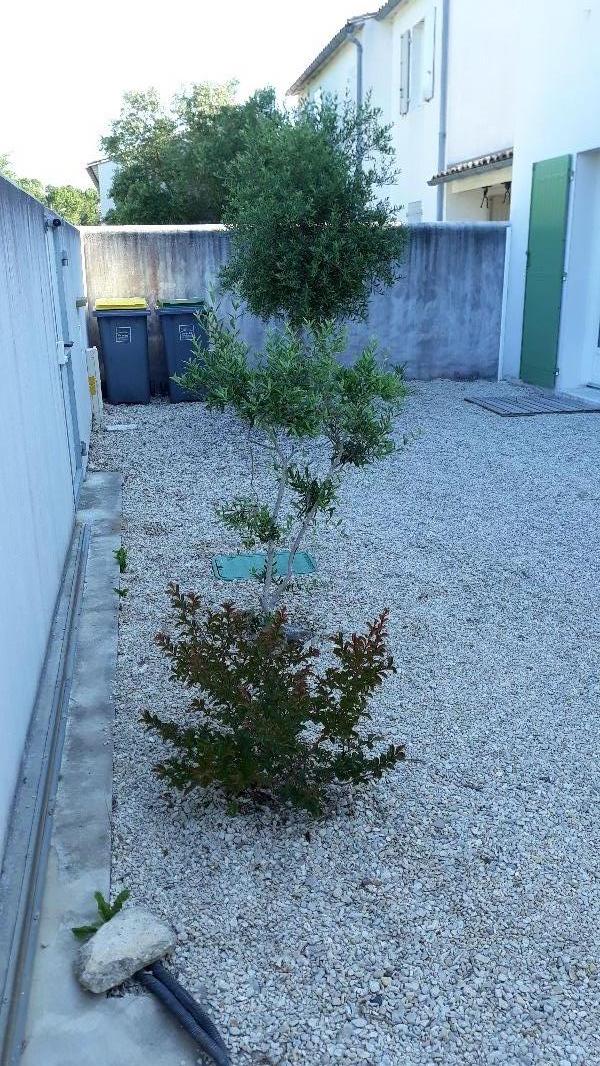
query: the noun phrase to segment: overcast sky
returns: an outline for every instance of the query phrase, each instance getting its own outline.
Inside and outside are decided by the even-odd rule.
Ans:
[[[119,111],[122,91],[156,86],[167,99],[183,85],[192,81],[238,79],[241,97],[269,83],[282,94],[355,10],[352,0],[166,0],[159,4],[112,0],[96,3],[87,0],[54,0],[54,4],[14,0],[3,7],[0,52],[0,154],[9,153],[16,173],[51,183],[88,184],[85,165],[100,155],[99,140]]]

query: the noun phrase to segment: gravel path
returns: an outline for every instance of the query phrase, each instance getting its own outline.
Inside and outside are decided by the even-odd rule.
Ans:
[[[124,543],[129,552],[128,595],[122,605],[115,742],[114,883],[175,922],[181,939],[174,963],[188,986],[207,996],[240,1064],[414,1066],[429,1064],[600,1064],[598,820],[600,581],[600,418],[596,415],[502,419],[463,402],[463,396],[491,385],[438,382],[414,387],[399,428],[421,431],[409,447],[370,471],[354,473],[344,488],[341,510],[351,539],[326,529],[310,547],[318,558],[321,587],[298,595],[296,611],[329,629],[361,627],[385,605],[391,608],[391,640],[399,671],[376,704],[379,727],[391,739],[407,742],[409,759],[384,780],[341,800],[329,816],[312,826],[304,815],[228,817],[209,797],[169,798],[150,770],[163,745],[138,725],[142,708],[176,714],[187,698],[168,681],[167,662],[152,642],[155,631],[170,624],[164,588],[172,578],[212,599],[254,594],[252,586],[222,586],[210,576],[211,554],[238,547],[212,516],[213,499],[243,491],[247,477],[243,437],[234,425],[194,404],[107,409],[106,425],[135,422],[134,431],[99,432],[92,445],[92,466],[124,472]]]

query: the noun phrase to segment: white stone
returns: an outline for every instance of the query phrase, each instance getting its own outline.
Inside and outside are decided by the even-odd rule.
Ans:
[[[76,964],[76,973],[83,987],[95,993],[104,993],[120,984],[140,969],[156,961],[173,949],[176,942],[175,934],[169,925],[156,917],[146,907],[136,906],[122,911],[102,926],[90,940],[81,945]]]

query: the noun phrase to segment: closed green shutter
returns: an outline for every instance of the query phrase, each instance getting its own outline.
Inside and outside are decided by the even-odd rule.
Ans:
[[[533,169],[521,359],[521,379],[538,386],[553,388],[555,384],[564,272],[566,235],[571,167],[571,156],[567,155],[535,163]]]

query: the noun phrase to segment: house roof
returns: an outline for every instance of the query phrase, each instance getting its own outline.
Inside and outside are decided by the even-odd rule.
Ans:
[[[511,147],[450,165],[444,170],[435,175],[428,181],[428,185],[433,186],[439,185],[474,172],[484,172],[502,168],[513,161],[513,148]]]
[[[98,191],[99,191],[98,167],[104,163],[110,162],[110,160],[106,158],[102,158],[89,163],[86,168],[86,171]]]
[[[296,95],[300,93],[310,79],[334,54],[366,19],[372,17],[372,12],[349,19],[346,23],[328,43],[287,91],[287,95]]]
[[[329,42],[288,90],[286,95],[298,95],[306,85],[322,66],[330,59],[352,34],[365,21],[372,18],[381,19],[386,17],[407,0],[390,0],[375,11],[366,13],[349,19],[346,23]]]
[[[375,18],[382,19],[393,12],[398,7],[407,0],[389,0],[385,3],[375,12]]]

